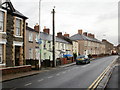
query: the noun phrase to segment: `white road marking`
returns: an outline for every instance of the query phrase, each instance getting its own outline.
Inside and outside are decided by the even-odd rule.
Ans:
[[[61,73],[63,73],[63,74],[67,72],[65,71]]]
[[[55,75],[57,76],[61,75],[59,74],[59,73]]]
[[[28,86],[32,84],[33,83],[27,83],[29,84],[25,84],[24,86]]]
[[[45,79],[42,79],[38,80],[38,82],[40,82],[44,80]]]
[[[64,68],[66,69],[70,68],[68,67]]]
[[[47,78],[52,78],[54,76],[50,76]]]

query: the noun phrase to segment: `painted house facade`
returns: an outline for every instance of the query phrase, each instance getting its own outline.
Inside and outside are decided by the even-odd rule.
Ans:
[[[33,60],[39,60],[39,45],[38,41],[39,37],[39,31],[36,27],[38,26],[39,27],[37,24],[34,29],[31,28],[27,26],[26,29],[26,46],[25,59],[28,60],[32,59]]]
[[[20,66],[25,64],[25,53],[24,55],[25,49],[25,38],[26,22],[27,17],[22,14],[14,8],[11,2],[4,2],[2,5],[2,6],[0,10],[0,48],[2,48],[0,52],[1,65],[2,63],[4,66],[5,68],[5,66],[9,67],[16,66]]]
[[[63,49],[60,49],[60,47],[59,48],[60,50],[64,50],[65,53],[63,54],[68,54],[73,55],[73,44],[71,40],[67,37],[67,34],[66,36],[62,35],[62,32],[58,32],[57,34],[57,38],[61,39],[61,44],[63,40],[64,44],[65,44]],[[64,45],[61,46],[62,48],[63,46]],[[57,39],[56,38],[56,40],[57,40]],[[59,45],[59,44],[58,43],[58,45]],[[62,56],[63,56],[63,55],[62,54]]]

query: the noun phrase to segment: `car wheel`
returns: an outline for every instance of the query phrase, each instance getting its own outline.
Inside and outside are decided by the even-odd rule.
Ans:
[[[77,65],[78,65],[77,61],[76,64]]]

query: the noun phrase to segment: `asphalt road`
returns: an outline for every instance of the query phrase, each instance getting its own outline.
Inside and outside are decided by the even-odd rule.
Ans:
[[[68,67],[60,68],[56,68],[56,69],[40,73],[40,74],[35,75],[27,77],[17,79],[5,82],[4,81],[2,85],[4,89],[5,88],[8,88],[12,90],[15,90],[17,88],[88,88],[93,82],[104,70],[112,61],[118,57],[119,56],[109,56],[111,57],[107,57],[99,59],[98,59],[91,61],[91,63],[90,64],[82,65],[75,65]]]

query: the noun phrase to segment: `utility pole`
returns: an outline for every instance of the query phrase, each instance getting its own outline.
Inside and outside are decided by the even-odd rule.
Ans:
[[[54,15],[52,17],[53,21],[52,19],[53,32],[53,38],[52,36],[53,40],[53,44],[52,42],[53,46],[53,60],[52,67],[55,67],[56,66],[55,53],[55,5],[52,11],[52,15]]]

